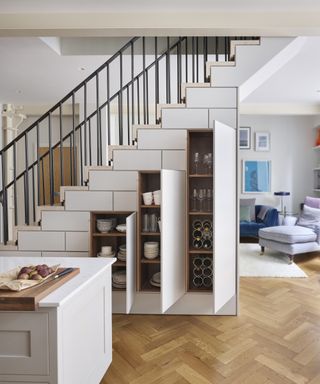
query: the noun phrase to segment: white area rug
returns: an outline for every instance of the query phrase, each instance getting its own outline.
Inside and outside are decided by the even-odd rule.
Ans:
[[[257,244],[246,244],[239,244],[239,260],[240,276],[261,277],[307,277],[304,271],[295,264],[288,264],[288,257],[278,252],[266,249],[264,256],[260,255],[260,246]]]

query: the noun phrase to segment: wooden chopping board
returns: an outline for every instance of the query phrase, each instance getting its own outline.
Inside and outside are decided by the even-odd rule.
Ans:
[[[17,292],[6,290],[0,290],[0,311],[34,311],[38,308],[38,304],[40,300],[56,289],[61,286],[68,281],[78,274],[79,274],[80,270],[79,268],[74,268],[73,271],[61,277],[54,279],[49,279],[33,287]],[[57,273],[61,272],[67,268],[58,268]]]

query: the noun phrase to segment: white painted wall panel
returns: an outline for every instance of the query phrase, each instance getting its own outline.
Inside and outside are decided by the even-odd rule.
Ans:
[[[208,109],[162,109],[162,128],[182,128],[186,129],[191,128],[195,129],[198,128],[208,128]]]
[[[167,150],[169,151],[163,151],[162,160],[162,168],[165,169],[182,170],[186,170],[187,166],[186,152],[182,150],[177,151],[171,150]]]
[[[138,172],[134,171],[119,171],[112,170],[108,171],[89,171],[89,190],[124,190],[136,190],[137,188]]]
[[[161,151],[149,150],[115,150],[113,155],[114,161],[114,170],[158,170],[161,168]]]
[[[66,251],[88,251],[89,249],[89,233],[87,232],[66,232]]]
[[[210,109],[209,114],[209,118],[210,128],[213,128],[214,124],[214,120],[218,121],[229,126],[233,128],[237,128],[237,117],[238,109]]]
[[[18,257],[41,257],[41,252],[37,252],[33,251],[32,252],[15,250],[13,251],[0,251],[0,256]]]
[[[160,129],[138,129],[138,148],[141,149],[186,149],[187,141],[187,134],[186,130]]]
[[[70,251],[66,252],[66,251],[59,252],[51,251],[53,252],[48,251],[44,251],[43,253],[42,251],[42,257],[89,257],[88,252],[76,252]]]
[[[114,192],[114,211],[136,211],[137,209],[137,196],[136,192],[122,192],[118,191],[120,192]]]
[[[32,250],[39,251],[48,250],[57,251],[61,251],[65,250],[65,232],[55,232],[33,231],[18,231],[18,238],[19,250],[26,250],[30,251]]]
[[[60,211],[56,212],[52,211],[42,211],[42,220],[41,225],[43,230],[46,231],[50,230],[57,231],[89,231],[90,212],[74,212]]]
[[[237,103],[236,88],[220,88],[186,88],[186,96],[187,108],[235,108]]]
[[[65,191],[65,209],[68,210],[85,211],[83,210],[93,211],[103,210],[102,211],[112,210],[113,202],[112,192],[104,191]]]

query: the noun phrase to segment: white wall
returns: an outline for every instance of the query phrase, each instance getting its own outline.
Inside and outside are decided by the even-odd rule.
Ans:
[[[299,206],[306,195],[313,195],[313,182],[314,152],[312,148],[314,145],[314,127],[317,121],[314,116],[262,116],[240,115],[240,126],[251,126],[251,150],[239,150],[239,179],[240,197],[256,197],[256,202],[280,207],[279,199],[272,194],[276,191],[290,191],[291,195],[285,199],[285,204],[288,211],[296,213],[299,212]],[[265,160],[271,160],[271,193],[265,194],[242,194],[242,159]],[[268,152],[258,152],[254,150],[255,146],[254,140],[256,131],[270,132],[271,144],[271,150]]]

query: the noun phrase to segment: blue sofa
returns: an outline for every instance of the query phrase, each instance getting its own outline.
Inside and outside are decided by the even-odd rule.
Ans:
[[[267,227],[275,226],[279,225],[279,217],[277,209],[270,207],[266,207],[269,209],[265,215],[264,219],[262,220],[257,217],[259,213],[261,208],[267,206],[259,205],[255,205],[255,221],[240,221],[240,238],[254,238],[258,239],[259,237],[258,235],[259,229]]]

